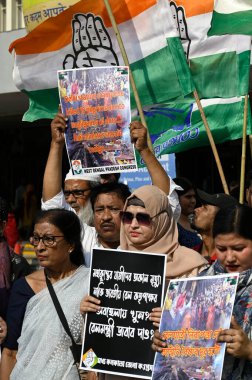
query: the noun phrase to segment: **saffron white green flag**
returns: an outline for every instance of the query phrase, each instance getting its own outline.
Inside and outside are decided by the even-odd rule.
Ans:
[[[105,7],[103,0],[81,0],[57,16],[49,19],[42,23],[23,38],[14,41],[10,47],[10,51],[15,50],[14,81],[17,87],[28,95],[30,99],[30,107],[23,119],[27,121],[31,121],[41,118],[52,118],[57,111],[59,102],[57,84],[57,70],[97,66],[124,65],[118,44]],[[140,96],[143,105],[149,105],[185,96],[193,91],[193,86],[190,74],[178,33],[172,19],[171,9],[167,0],[110,0],[110,4],[121,34]],[[131,96],[131,107],[136,108],[134,97]]]
[[[213,0],[171,0],[170,4],[174,20],[179,31],[184,50],[189,60],[190,67],[194,82],[202,100],[201,100],[215,143],[218,144],[227,141],[242,138],[242,133],[244,110],[244,95],[248,93],[250,58],[250,36],[218,36],[208,37],[207,32],[210,26],[214,3]],[[198,109],[193,98],[187,95],[183,102],[175,101],[144,108],[145,115],[154,148],[157,155],[181,152],[201,146],[210,144]],[[247,133],[251,135],[251,115],[248,111],[248,120]]]
[[[213,36],[209,37],[207,33],[210,27],[214,3],[213,0],[206,0],[202,1],[194,0],[170,0],[170,4],[174,19],[180,34],[183,47],[188,58],[191,72],[195,85],[199,93],[200,98],[214,98],[218,97],[225,98],[240,96],[248,94],[250,64],[250,58],[251,40],[250,36],[236,35]],[[229,4],[237,2],[232,0],[227,0]]]
[[[215,35],[232,34],[237,34],[252,35],[252,0],[215,0],[214,9],[211,25],[211,28],[208,33],[209,36]]]

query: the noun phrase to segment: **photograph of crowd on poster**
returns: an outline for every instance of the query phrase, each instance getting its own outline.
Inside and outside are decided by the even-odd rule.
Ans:
[[[99,174],[106,173],[136,171],[137,167],[134,148],[131,142],[129,127],[131,119],[130,104],[129,79],[129,71],[128,67],[120,66],[97,67],[58,71],[58,86],[62,111],[67,118],[66,140],[66,144],[69,160],[74,173],[78,174],[82,173],[95,173]]]
[[[167,380],[179,379],[192,380],[190,379],[221,380],[225,348],[225,344],[216,341],[220,330],[229,328],[233,309],[238,279],[238,274],[228,274],[208,277],[199,277],[182,280],[173,280],[169,283],[161,318],[160,331],[167,344],[161,353],[156,353],[152,380],[156,380],[163,377]]]
[[[155,352],[150,348],[155,328],[149,318],[149,314],[154,307],[161,307],[163,298],[166,260],[166,255],[126,251],[101,249],[94,249],[91,266],[90,295],[100,299],[101,303],[101,310],[96,313],[88,311],[86,320],[83,340],[81,368],[87,370],[150,379],[152,374]]]

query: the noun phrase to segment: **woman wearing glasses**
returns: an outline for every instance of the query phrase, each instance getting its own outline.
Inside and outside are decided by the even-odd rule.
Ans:
[[[83,266],[83,256],[81,240],[81,226],[78,218],[73,212],[61,209],[53,209],[48,211],[44,211],[37,217],[31,241],[35,248],[36,254],[42,268],[14,284],[8,308],[7,317],[8,334],[5,343],[2,358],[0,374],[1,380],[12,379],[40,380],[61,379],[75,380],[79,378],[78,371],[73,364],[74,360],[70,348],[71,340],[65,331],[56,311],[47,287],[46,275],[52,285],[65,315],[74,340],[78,343],[81,337],[82,323],[82,317],[79,311],[79,305],[88,288],[88,282],[89,270]]]

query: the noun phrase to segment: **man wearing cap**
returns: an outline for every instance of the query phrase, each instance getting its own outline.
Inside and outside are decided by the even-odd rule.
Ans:
[[[198,189],[197,194],[201,206],[196,208],[194,211],[195,215],[193,224],[193,228],[197,230],[201,234],[202,240],[202,245],[201,254],[206,258],[210,260],[214,260],[214,243],[212,235],[212,230],[214,219],[219,209],[231,207],[239,202],[233,197],[223,193],[213,194],[209,194],[203,191]]]
[[[65,200],[78,215],[81,221],[86,223],[89,225],[93,225],[93,213],[90,201],[90,197],[91,189],[100,184],[100,176],[96,175],[76,174],[73,175],[71,168],[65,177],[64,186],[64,190],[60,192],[57,196],[63,199],[63,205]]]
[[[73,174],[71,167],[65,178],[63,191],[61,187],[62,181],[62,158],[65,139],[64,138],[64,133],[66,126],[64,118],[60,118],[57,113],[51,125],[51,132],[52,138],[50,150],[44,175],[43,190],[42,209],[63,208],[70,210],[74,209],[82,222],[92,226],[93,222],[93,213],[90,201],[90,197],[91,189],[100,183],[100,176],[91,174]]]

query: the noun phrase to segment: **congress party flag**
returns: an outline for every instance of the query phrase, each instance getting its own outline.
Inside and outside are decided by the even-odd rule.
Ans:
[[[251,40],[250,36],[236,35],[213,36],[209,37],[207,34],[211,24],[214,0],[204,0],[203,2],[196,0],[170,0],[170,4],[174,19],[180,34],[183,47],[189,61],[190,68],[194,82],[199,94],[200,98],[228,98],[246,95],[248,93],[250,66],[250,58]],[[244,2],[241,0],[234,1],[226,0],[231,8],[231,3]],[[247,0],[248,3],[252,2]]]
[[[231,34],[237,34],[252,35],[252,0],[216,0],[215,2],[213,15],[211,24],[211,28],[208,34],[210,36],[216,35]]]
[[[58,15],[43,22],[26,36],[13,42],[9,49],[15,51],[14,81],[17,87],[28,95],[30,99],[30,107],[22,120],[31,121],[42,118],[53,118],[57,110],[59,102],[57,86],[57,70],[101,66],[115,66],[124,64],[116,38],[104,4],[103,0],[81,0]],[[142,104],[149,105],[162,102],[181,97],[192,92],[194,88],[179,36],[173,21],[168,0],[144,0],[140,1],[130,0],[111,0],[110,4],[122,37]],[[136,108],[134,97],[131,95],[131,107]]]

